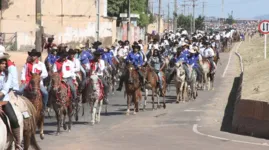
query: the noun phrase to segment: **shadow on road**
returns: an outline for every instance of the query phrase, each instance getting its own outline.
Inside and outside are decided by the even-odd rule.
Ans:
[[[227,104],[225,110],[223,118],[222,123],[220,130],[226,132],[232,132],[232,123],[234,111],[236,98],[237,94],[237,91],[239,87],[240,83],[240,77],[235,77],[234,80],[232,88],[230,92]]]

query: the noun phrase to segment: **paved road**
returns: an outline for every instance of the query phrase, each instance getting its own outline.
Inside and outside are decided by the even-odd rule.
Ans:
[[[224,112],[234,76],[239,74],[235,71],[236,59],[234,55],[231,55],[230,64],[227,70],[226,65],[229,59],[229,53],[223,53],[221,56],[221,65],[219,65],[216,77],[215,91],[199,91],[198,100],[186,103],[175,104],[175,89],[171,87],[171,91],[167,95],[167,109],[163,109],[152,111],[150,103],[146,112],[140,112],[136,115],[125,116],[126,105],[126,101],[123,97],[123,93],[117,93],[110,98],[109,114],[107,116],[103,115],[100,124],[93,126],[89,125],[89,116],[84,117],[80,117],[79,122],[75,122],[70,133],[64,131],[58,136],[55,135],[56,127],[56,120],[47,118],[45,121],[45,138],[42,142],[37,134],[38,141],[43,150],[88,150],[92,149],[99,150],[122,150],[126,149],[133,150],[141,149],[154,150],[161,149],[175,150],[182,149],[199,150],[203,149],[207,150],[220,149],[226,150],[231,148],[235,149],[264,149],[268,147],[259,145],[267,141],[260,139],[256,139],[249,137],[245,137],[223,132],[219,132]],[[223,75],[225,68],[227,72]]]

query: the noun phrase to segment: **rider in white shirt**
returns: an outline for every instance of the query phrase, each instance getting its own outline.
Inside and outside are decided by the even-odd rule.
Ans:
[[[209,60],[210,62],[211,67],[212,65],[211,70],[211,72],[215,72],[216,66],[216,65],[213,60],[213,59],[215,55],[214,51],[211,47],[211,44],[208,42],[204,43],[206,44],[206,48],[203,53],[203,56]]]

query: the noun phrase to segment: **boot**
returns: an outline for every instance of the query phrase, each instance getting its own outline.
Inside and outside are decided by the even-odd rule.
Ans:
[[[20,127],[19,127],[15,129],[12,129],[13,135],[15,139],[15,150],[22,150],[21,144],[20,141]]]

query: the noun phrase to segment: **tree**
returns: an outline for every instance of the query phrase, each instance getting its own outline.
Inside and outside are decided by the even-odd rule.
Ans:
[[[228,18],[226,19],[226,23],[230,25],[233,25],[231,24],[235,23],[235,21],[233,17],[233,15],[228,13]]]
[[[203,30],[205,26],[204,24],[204,20],[205,18],[200,15],[199,16],[199,17],[195,19],[195,24],[196,30]]]
[[[181,14],[182,15],[179,15],[177,19],[177,23],[178,27],[184,28],[185,29],[189,31],[190,31],[191,22],[192,16],[191,15],[187,16],[185,16]]]
[[[14,2],[10,0],[0,0],[0,7],[1,11],[4,11],[9,8],[9,6],[13,4]]]
[[[148,0],[130,0],[131,13],[135,13],[140,15],[140,19],[138,21],[138,25],[142,27],[144,27],[150,23],[154,21],[153,20],[149,14],[149,16],[147,15],[148,7]],[[108,16],[115,17],[119,17],[120,13],[127,13],[128,11],[128,0],[108,0]]]

